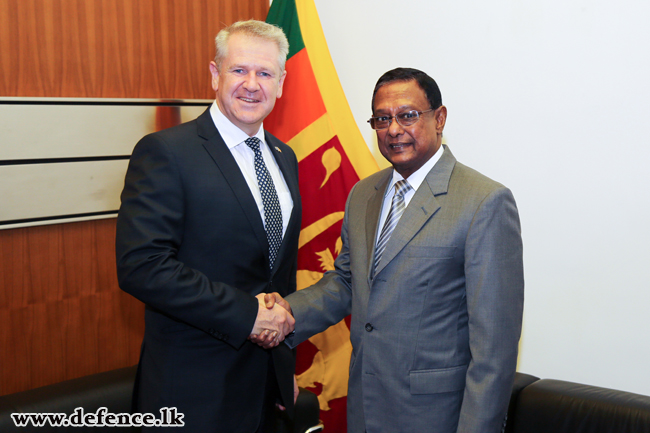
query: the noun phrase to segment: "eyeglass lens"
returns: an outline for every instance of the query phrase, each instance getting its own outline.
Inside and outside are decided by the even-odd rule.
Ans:
[[[371,118],[371,127],[374,129],[385,129],[389,127],[394,117],[401,126],[411,126],[419,120],[419,115],[418,111],[412,110],[412,111],[400,113],[395,116],[385,116],[375,117]]]

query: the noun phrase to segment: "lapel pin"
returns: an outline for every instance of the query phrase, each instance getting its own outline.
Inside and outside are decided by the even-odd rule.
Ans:
[[[278,152],[282,153],[281,149],[279,147],[275,146],[275,148]]]

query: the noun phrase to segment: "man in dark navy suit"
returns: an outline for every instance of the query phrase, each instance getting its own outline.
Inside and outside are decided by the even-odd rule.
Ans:
[[[145,331],[134,395],[134,411],[157,414],[162,407],[176,407],[183,416],[186,432],[265,432],[273,429],[276,402],[292,413],[294,400],[293,375],[295,362],[291,350],[284,344],[267,351],[248,341],[250,333],[280,338],[293,330],[294,320],[280,305],[266,309],[261,293],[278,291],[285,296],[295,291],[298,241],[301,217],[297,158],[291,149],[263,129],[262,123],[282,93],[288,44],[282,29],[256,20],[234,23],[216,36],[216,59],[209,63],[216,100],[197,120],[145,136],[134,149],[127,172],[117,224],[116,254],[120,288],[146,303]]]

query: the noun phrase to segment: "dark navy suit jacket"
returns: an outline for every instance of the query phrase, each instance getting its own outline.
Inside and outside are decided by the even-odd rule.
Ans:
[[[262,410],[263,392],[270,356],[273,362],[283,401],[290,413],[293,409],[294,356],[285,344],[267,351],[248,341],[258,310],[257,293],[276,291],[285,296],[295,291],[298,241],[301,222],[301,203],[298,186],[298,164],[293,150],[267,132],[265,137],[290,190],[293,201],[293,210],[274,268],[269,270],[267,238],[260,213],[244,177],[207,111],[193,121],[145,136],[136,146],[129,163],[117,224],[116,256],[120,287],[146,304],[145,331],[134,397],[135,411],[158,414],[161,407],[176,407],[183,414],[187,432],[253,432],[257,428]]]

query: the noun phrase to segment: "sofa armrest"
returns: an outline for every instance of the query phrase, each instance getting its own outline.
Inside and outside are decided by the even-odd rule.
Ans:
[[[0,431],[12,431],[16,428],[10,413],[61,413],[72,414],[77,407],[83,407],[84,413],[95,412],[101,407],[106,407],[109,413],[130,413],[133,388],[137,366],[133,366],[95,374],[9,395],[0,396]],[[62,430],[47,425],[42,427],[30,427],[39,433]],[[90,431],[95,432],[102,431],[102,427],[75,427],[73,431],[78,432]],[[30,428],[21,428],[21,431],[31,431]],[[132,430],[120,428],[119,430],[127,432]],[[114,432],[115,428],[105,427]]]
[[[550,379],[543,379],[528,385],[520,393],[514,418],[514,433],[634,433],[650,433],[650,397],[627,392]]]
[[[519,396],[522,390],[527,386],[539,380],[538,377],[524,373],[516,372],[514,380],[510,399],[503,430],[501,431],[504,433],[513,433],[514,426],[514,422],[513,422],[518,403]]]
[[[15,413],[63,413],[71,415],[77,407],[82,407],[85,413],[96,413],[99,408],[106,407],[109,414],[131,413],[131,402],[137,366],[134,366],[91,375],[5,396],[0,396],[0,432],[17,430],[10,414]],[[317,395],[301,387],[296,404],[294,427],[293,433],[313,432],[318,431],[320,410]],[[52,427],[48,423],[41,427],[31,426],[20,428],[20,431],[37,433],[67,431],[62,427]],[[90,432],[95,433],[105,431],[116,432],[116,427],[92,427],[74,427],[74,432]],[[130,428],[119,428],[119,432],[130,432],[141,431],[137,426]]]

